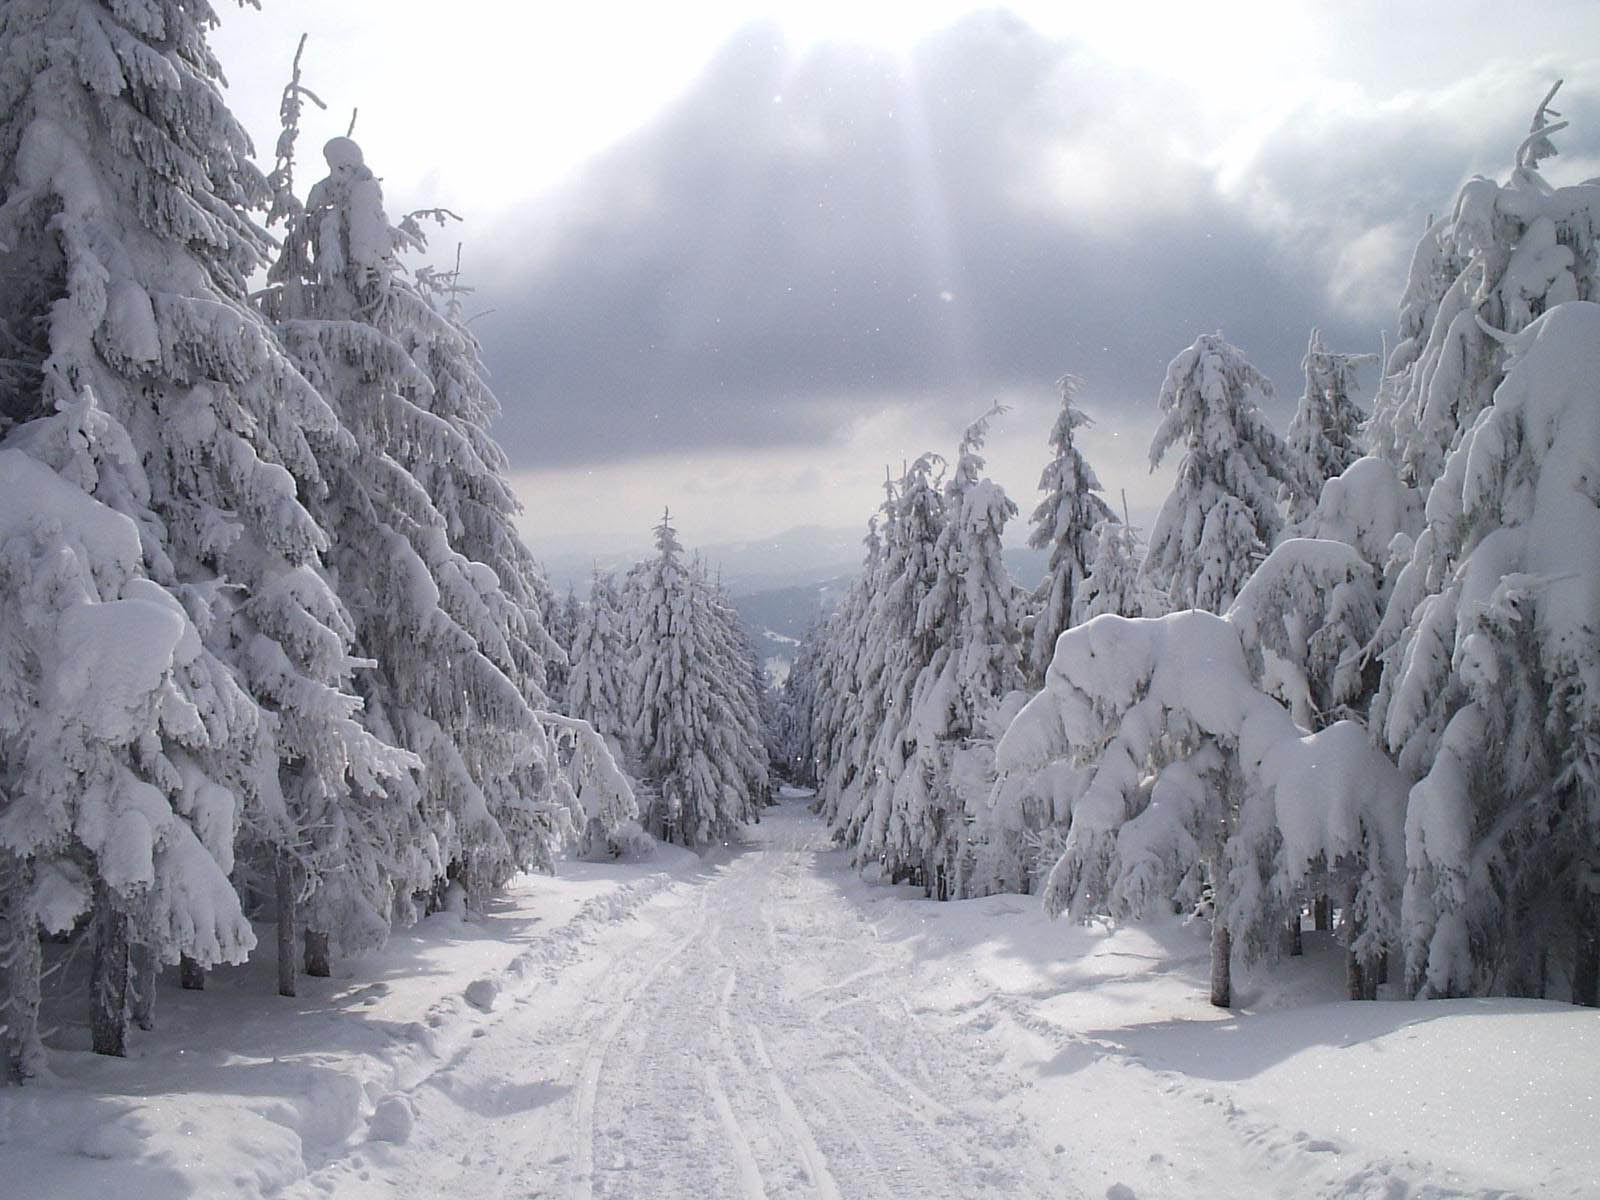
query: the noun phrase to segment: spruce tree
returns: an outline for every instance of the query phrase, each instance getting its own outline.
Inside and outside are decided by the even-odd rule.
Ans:
[[[1549,106],[1560,86],[1559,80],[1536,108],[1529,133],[1516,149],[1511,176],[1505,185],[1480,175],[1462,186],[1450,216],[1432,224],[1419,244],[1401,313],[1401,339],[1390,356],[1372,423],[1374,444],[1396,462],[1406,482],[1426,492],[1442,472],[1446,456],[1489,404],[1504,373],[1507,352],[1494,333],[1517,334],[1551,306],[1573,299],[1596,299],[1595,244],[1592,209],[1586,195],[1593,183],[1554,189],[1540,174],[1539,163],[1558,154],[1552,136],[1567,126]]]
[[[1049,439],[1055,456],[1040,475],[1039,490],[1045,494],[1031,516],[1030,548],[1050,551],[1049,568],[1034,594],[1027,657],[1029,681],[1040,686],[1058,635],[1072,623],[1077,600],[1094,557],[1098,525],[1114,516],[1100,494],[1101,484],[1075,444],[1075,431],[1090,424],[1090,418],[1074,405],[1080,382],[1070,375],[1059,381],[1061,407]]]
[[[1296,524],[1306,519],[1315,508],[1325,481],[1341,474],[1365,452],[1363,430],[1369,416],[1354,399],[1358,388],[1356,370],[1377,361],[1374,355],[1334,354],[1324,347],[1319,330],[1312,330],[1302,365],[1305,376],[1305,389],[1285,439],[1298,474],[1285,490],[1289,501],[1288,521]]]
[[[572,715],[588,721],[601,735],[615,742],[620,753],[626,731],[624,708],[627,674],[623,624],[613,575],[596,570],[592,575],[588,602],[580,608],[575,620],[565,709]]]
[[[537,648],[545,644],[536,589],[504,508],[463,503],[471,485],[488,495],[505,488],[494,467],[483,461],[475,415],[461,412],[461,396],[474,394],[480,415],[488,401],[440,363],[451,354],[462,372],[474,361],[456,329],[405,279],[396,256],[401,247],[420,245],[416,230],[390,226],[378,182],[353,140],[335,137],[323,150],[330,174],[311,188],[303,211],[291,218],[266,305],[291,353],[338,412],[346,435],[319,448],[329,485],[314,505],[335,539],[328,556],[354,620],[358,646],[375,664],[360,680],[371,726],[415,754],[423,768],[416,782],[353,794],[330,813],[302,804],[299,810],[311,836],[307,957],[324,970],[329,939],[348,952],[383,940],[393,911],[407,915],[411,896],[450,874],[477,900],[516,870],[549,865],[553,836],[549,747],[534,712],[544,701]],[[459,534],[501,567],[469,560],[450,543],[451,525],[423,480],[453,499]],[[456,381],[442,413],[438,379]]]
[[[1130,617],[1162,615],[1168,608],[1165,598],[1155,591],[1144,572],[1146,552],[1138,530],[1126,513],[1126,498],[1124,493],[1124,516],[1120,521],[1114,516],[1103,519],[1094,529],[1095,552],[1087,575],[1075,598],[1071,624],[1080,624],[1104,613]]]
[[[637,773],[653,794],[653,809],[647,815],[652,832],[688,847],[699,847],[728,836],[737,825],[752,818],[765,785],[765,751],[747,709],[748,670],[735,670],[727,623],[704,575],[686,562],[668,511],[654,529],[657,555],[631,569],[623,587],[626,639],[635,656],[628,683],[629,749]]]
[[[220,754],[257,723],[283,773],[218,767],[212,781],[233,796],[242,842],[282,868],[281,905],[292,904],[300,835],[285,815],[283,795],[302,776],[328,794],[381,785],[406,769],[409,759],[360,728],[348,618],[320,569],[329,535],[305,506],[327,483],[313,446],[345,436],[333,411],[284,354],[270,330],[245,302],[247,284],[270,244],[246,213],[265,206],[270,189],[248,160],[249,142],[220,97],[218,66],[205,44],[210,8],[158,2],[131,13],[87,0],[30,2],[0,12],[0,246],[0,322],[24,366],[0,403],[9,442],[132,523],[139,535],[139,574],[168,594],[204,642],[208,673],[241,681],[255,711],[234,717],[200,706],[205,736]],[[159,910],[121,873],[97,877],[93,852],[87,859],[104,947],[96,982],[100,1048],[120,1049],[126,970],[149,976],[154,960],[234,958],[244,951],[236,938],[223,951],[164,938],[151,923]],[[198,777],[173,767],[149,780],[181,815]],[[204,837],[218,865],[231,860],[233,838]]]
[[[1156,521],[1146,560],[1146,571],[1176,609],[1196,607],[1220,613],[1232,602],[1246,578],[1276,541],[1283,524],[1276,496],[1296,475],[1287,450],[1251,397],[1252,392],[1271,397],[1271,384],[1221,335],[1203,335],[1170,363],[1158,401],[1163,416],[1150,449],[1152,471],[1172,447],[1181,445],[1184,452],[1175,484]]]
[[[1319,870],[1339,869],[1350,882],[1346,908],[1359,916],[1360,938],[1350,949],[1362,965],[1377,964],[1397,938],[1399,877],[1403,859],[1404,782],[1356,722],[1341,722],[1308,737],[1283,706],[1257,688],[1235,625],[1203,611],[1184,611],[1156,619],[1101,618],[1069,630],[1060,641],[1045,687],[1012,721],[997,749],[997,764],[1004,774],[1054,772],[1054,803],[1068,812],[1066,836],[1043,893],[1049,912],[1122,918],[1175,909],[1209,912],[1212,924],[1212,1002],[1231,1003],[1231,963],[1276,954],[1293,905]]]
[[[1388,414],[1402,471],[1427,488],[1425,523],[1393,585],[1375,646],[1382,656],[1382,680],[1372,707],[1373,729],[1414,783],[1408,814],[1411,852],[1405,899],[1406,983],[1419,994],[1449,995],[1497,991],[1594,999],[1600,967],[1594,888],[1593,582],[1595,501],[1584,456],[1595,446],[1593,256],[1600,239],[1600,184],[1553,188],[1539,175],[1538,162],[1554,153],[1548,95],[1519,149],[1509,182],[1469,181],[1443,234],[1466,262],[1441,301],[1420,354],[1388,386],[1402,401]]]
[[[987,789],[992,759],[990,718],[1006,695],[1023,686],[1020,626],[1021,597],[1004,566],[1001,543],[1004,527],[1017,509],[997,484],[982,476],[982,455],[992,412],[967,428],[943,494],[944,521],[934,548],[934,573],[918,609],[913,636],[925,639],[930,651],[913,688],[900,742],[907,759],[896,782],[887,848],[891,861],[913,864],[928,893],[945,900],[955,883],[969,809]]]
[[[943,459],[926,453],[910,464],[896,488],[893,519],[887,526],[879,588],[867,626],[863,651],[870,671],[881,671],[881,718],[864,729],[865,762],[857,777],[860,784],[843,830],[859,864],[882,858],[892,878],[913,877],[923,868],[923,849],[912,845],[907,825],[896,815],[904,812],[908,800],[896,801],[895,792],[916,748],[916,731],[911,724],[918,682],[951,633],[943,606],[923,606],[940,576],[937,547],[946,519],[942,482]],[[911,789],[921,775],[919,767],[905,783]],[[875,715],[864,709],[864,720]]]

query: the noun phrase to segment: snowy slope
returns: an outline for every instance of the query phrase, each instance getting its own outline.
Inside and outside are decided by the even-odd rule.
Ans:
[[[572,866],[562,878],[525,880],[479,925],[437,917],[298,1001],[281,1001],[246,970],[213,986],[252,989],[248,1020],[211,1017],[206,996],[163,990],[163,1026],[185,1036],[143,1035],[126,1063],[58,1051],[55,1083],[0,1093],[0,1150],[24,1196],[647,1197],[1130,1197],[1591,1195],[1600,1171],[1597,1023],[1593,1012],[1540,1002],[1338,1003],[1339,952],[1309,932],[1307,957],[1274,973],[1270,994],[1241,981],[1241,1008],[1225,1014],[1205,1004],[1206,937],[1177,923],[1106,931],[1046,921],[1031,897],[1006,896],[943,905],[855,878],[814,819],[792,800],[750,831],[747,845],[633,866]]]

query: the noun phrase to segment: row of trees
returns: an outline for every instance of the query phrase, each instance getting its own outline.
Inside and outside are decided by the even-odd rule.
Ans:
[[[300,200],[291,174],[302,87],[286,88],[276,168],[264,176],[218,91],[219,67],[206,46],[210,7],[164,0],[133,6],[81,0],[18,0],[0,16],[0,485],[0,1033],[7,1072],[22,1077],[38,1069],[41,934],[91,936],[94,1048],[121,1054],[130,1015],[148,1025],[159,965],[182,962],[185,985],[201,986],[206,967],[250,954],[255,913],[277,919],[280,990],[292,995],[302,947],[307,971],[326,975],[333,955],[374,945],[450,880],[479,896],[518,870],[546,866],[561,840],[594,820],[609,828],[633,815],[633,796],[592,729],[546,711],[546,663],[563,659],[541,622],[549,594],[516,530],[504,456],[486,431],[496,409],[451,273],[405,272],[398,255],[424,244],[414,218],[392,226],[358,145],[343,137],[326,146],[328,174]],[[249,215],[254,209],[282,227],[276,244]],[[268,287],[252,296],[247,285],[265,268]]]
[[[1600,725],[1600,494],[1597,490],[1600,183],[1554,188],[1538,172],[1558,128],[1545,98],[1506,183],[1474,178],[1419,244],[1372,415],[1355,405],[1355,374],[1371,357],[1330,353],[1314,332],[1305,356],[1305,393],[1284,439],[1255,404],[1271,385],[1221,336],[1202,336],[1168,366],[1150,461],[1181,451],[1177,479],[1141,556],[1135,531],[1110,513],[1072,438],[1085,421],[1066,386],[1031,542],[1052,552],[1049,574],[1033,597],[1022,596],[999,568],[998,531],[1013,508],[991,483],[974,522],[973,431],[948,482],[928,455],[895,482],[870,528],[865,571],[841,606],[804,644],[785,695],[786,754],[815,776],[821,810],[860,862],[883,860],[892,877],[918,877],[931,892],[1040,891],[1051,912],[1119,917],[1199,909],[1213,918],[1214,1000],[1228,1002],[1230,963],[1296,951],[1303,914],[1337,908],[1349,949],[1351,995],[1370,996],[1391,971],[1406,995],[1537,994],[1595,1003],[1600,969]],[[945,670],[976,655],[986,670]],[[1025,669],[1033,696],[1012,690]]]
[[[637,781],[647,829],[658,837],[696,848],[726,837],[736,825],[756,819],[771,795],[766,733],[770,719],[765,671],[736,610],[699,560],[686,560],[667,512],[654,529],[656,554],[630,568],[619,587],[611,575],[595,572],[588,601],[573,616],[565,699],[567,709],[612,740]]]

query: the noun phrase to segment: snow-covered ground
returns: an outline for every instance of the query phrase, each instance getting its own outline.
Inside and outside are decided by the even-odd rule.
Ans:
[[[560,879],[524,879],[481,921],[436,916],[330,980],[304,980],[300,999],[273,996],[268,962],[214,975],[207,993],[162,989],[159,1031],[139,1036],[125,1062],[65,1049],[52,1054],[53,1081],[0,1092],[0,1148],[6,1196],[567,1197],[1127,1197],[1593,1195],[1600,1170],[1600,1021],[1592,1011],[1534,1002],[1338,1003],[1339,954],[1309,933],[1307,958],[1275,973],[1272,993],[1239,986],[1240,1008],[1224,1014],[1204,1004],[1205,936],[1176,924],[1104,932],[1048,922],[1027,896],[944,904],[854,878],[800,801],[790,800],[737,845],[699,859],[666,848],[644,865],[565,865]],[[87,1045],[76,1026],[63,1026],[53,1044]]]

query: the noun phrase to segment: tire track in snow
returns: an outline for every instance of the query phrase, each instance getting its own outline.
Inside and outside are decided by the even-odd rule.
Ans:
[[[810,1127],[800,1113],[777,1071],[757,1027],[750,1023],[748,1029],[759,1063],[765,1072],[790,1135],[801,1151],[807,1174],[818,1195],[827,1200],[842,1200],[838,1186],[828,1168],[826,1159],[817,1143]]]
[[[575,1200],[593,1200],[594,1174],[594,1118],[600,1078],[605,1057],[623,1030],[631,1013],[634,998],[651,987],[668,966],[703,935],[711,919],[705,901],[706,893],[702,892],[699,918],[693,930],[649,969],[614,1005],[615,1011],[586,1055],[581,1074],[575,1119],[577,1140],[572,1195]]]
[[[734,1156],[737,1177],[741,1195],[746,1200],[766,1200],[766,1193],[761,1174],[749,1141],[743,1133],[715,1066],[707,1063],[703,1071],[717,1114],[726,1133]]]

